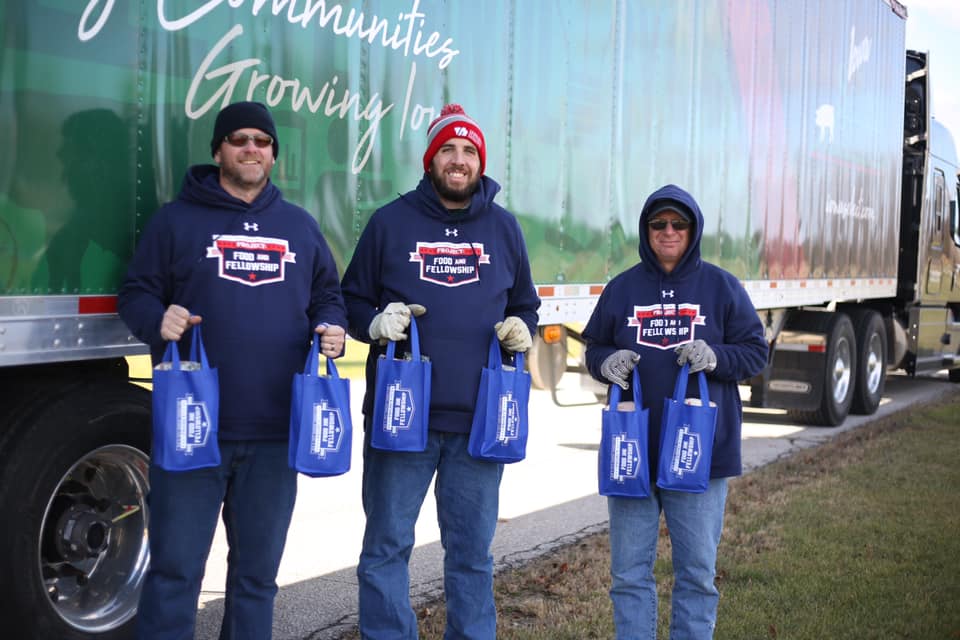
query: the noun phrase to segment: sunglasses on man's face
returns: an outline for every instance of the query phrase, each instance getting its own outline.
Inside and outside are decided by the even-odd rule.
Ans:
[[[665,229],[669,223],[675,231],[685,231],[691,226],[690,222],[683,220],[675,220],[655,219],[648,222],[649,228],[656,231],[661,231]]]
[[[265,148],[272,145],[273,141],[271,136],[264,134],[256,134],[232,133],[224,137],[225,141],[232,146],[240,148],[245,147],[248,141],[252,141],[257,148]]]

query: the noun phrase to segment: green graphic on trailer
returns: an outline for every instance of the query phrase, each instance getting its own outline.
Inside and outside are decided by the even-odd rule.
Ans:
[[[8,135],[9,154],[0,163],[0,286],[5,295],[108,294],[116,291],[137,238],[158,205],[175,197],[187,166],[211,161],[210,135],[217,110],[233,100],[254,99],[269,104],[277,122],[280,153],[272,178],[286,196],[315,215],[342,270],[371,212],[416,185],[421,176],[426,127],[445,102],[458,102],[479,122],[488,143],[487,173],[504,187],[497,200],[519,217],[538,284],[599,283],[637,262],[637,219],[646,195],[665,183],[677,183],[699,198],[709,222],[702,239],[703,257],[746,279],[832,276],[855,258],[872,277],[895,276],[895,236],[869,230],[888,228],[895,201],[857,208],[865,192],[894,200],[899,177],[877,136],[857,115],[898,108],[886,69],[902,68],[902,59],[880,59],[895,47],[870,47],[869,38],[895,37],[897,20],[881,2],[852,3],[842,20],[825,22],[803,3],[574,2],[543,12],[542,3],[502,0],[479,3],[377,0],[360,3],[292,3],[276,14],[257,3],[170,1],[159,3],[90,3],[52,0],[4,4],[0,125]],[[773,49],[799,22],[818,35],[816,54]],[[847,77],[840,100],[826,97],[839,72]],[[787,138],[785,123],[806,118],[804,133]],[[763,221],[782,212],[782,228],[766,228]],[[799,211],[823,211],[822,217],[800,222]],[[837,225],[856,225],[863,233],[837,233]],[[834,136],[844,136],[843,147],[829,145]]]

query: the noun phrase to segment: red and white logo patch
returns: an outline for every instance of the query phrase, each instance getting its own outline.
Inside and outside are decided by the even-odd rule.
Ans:
[[[418,242],[415,251],[410,253],[409,261],[420,263],[420,279],[443,286],[452,287],[479,281],[479,264],[490,264],[490,255],[484,253],[483,243]]]
[[[290,251],[287,240],[273,238],[233,235],[223,235],[215,237],[212,245],[208,247],[206,257],[219,259],[219,277],[249,286],[258,286],[284,280],[284,264],[295,263],[295,254]]]
[[[684,304],[675,305],[662,305],[634,306],[634,315],[627,318],[627,326],[637,326],[637,343],[643,345],[664,350],[672,349],[681,344],[695,340],[695,325],[705,325],[705,317],[700,315],[700,304]]]

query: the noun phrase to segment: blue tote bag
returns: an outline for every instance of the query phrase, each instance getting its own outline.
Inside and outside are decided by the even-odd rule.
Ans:
[[[218,442],[219,387],[217,370],[210,368],[202,341],[200,325],[195,325],[192,330],[191,360],[200,366],[191,370],[182,368],[177,342],[169,341],[162,362],[153,372],[152,416],[153,422],[152,461],[167,471],[183,471],[218,466],[221,460]]]
[[[608,407],[602,410],[602,428],[598,466],[599,494],[606,496],[636,498],[650,497],[650,477],[648,451],[648,410],[642,407],[639,375],[635,367],[632,380],[633,401],[632,406],[621,406],[621,389],[617,384],[611,385]]]
[[[409,332],[412,353],[409,358],[396,359],[396,342],[389,342],[385,355],[378,360],[375,384],[375,394],[374,411],[371,426],[371,446],[382,450],[395,451],[421,452],[426,449],[431,387],[431,362],[421,358],[419,335],[415,319],[411,317]]]
[[[318,375],[319,346],[320,336],[315,334],[303,371],[293,375],[291,402],[289,454],[289,466],[299,472],[312,477],[324,477],[340,475],[350,471],[353,433],[350,406],[349,379],[341,378],[332,359],[326,358],[326,376]]]
[[[665,398],[663,412],[657,482],[657,486],[663,489],[693,493],[701,493],[707,490],[710,477],[712,453],[718,409],[710,404],[707,381],[704,372],[698,372],[700,399],[687,399],[686,394],[689,366],[684,364],[678,375],[673,398]]]
[[[487,367],[482,369],[476,405],[468,443],[468,453],[475,458],[498,463],[513,463],[524,459],[528,435],[528,411],[531,377],[524,370],[524,356],[519,352],[515,354],[515,370],[503,368],[499,342],[494,332],[491,339]]]

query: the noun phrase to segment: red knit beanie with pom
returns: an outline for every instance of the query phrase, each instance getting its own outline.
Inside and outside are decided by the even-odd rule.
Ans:
[[[486,155],[485,142],[483,134],[477,123],[466,114],[461,106],[457,104],[448,104],[442,108],[440,116],[431,122],[427,131],[427,139],[428,145],[423,157],[423,165],[424,171],[428,171],[433,158],[442,145],[452,138],[464,138],[473,144],[477,149],[480,161],[480,175],[484,174]]]

